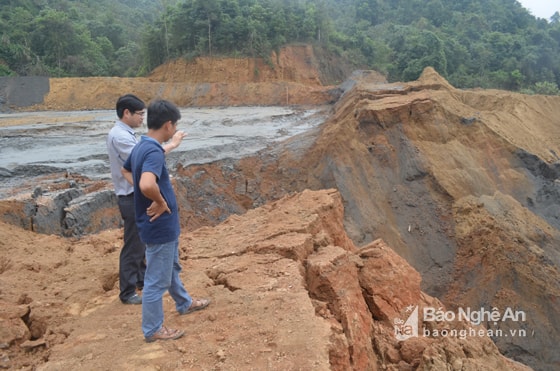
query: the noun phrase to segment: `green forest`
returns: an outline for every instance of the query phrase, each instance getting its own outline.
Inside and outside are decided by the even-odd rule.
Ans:
[[[271,52],[287,44],[307,43],[352,63],[356,68],[376,70],[386,75],[389,81],[408,81],[417,79],[425,66],[431,66],[454,86],[460,88],[496,88],[534,94],[559,94],[560,76],[560,14],[556,13],[549,19],[535,18],[515,0],[2,0],[0,7],[0,76],[22,76],[35,75],[55,77],[120,76],[142,76],[168,60],[179,58],[191,59],[200,56],[257,57],[270,58]]]

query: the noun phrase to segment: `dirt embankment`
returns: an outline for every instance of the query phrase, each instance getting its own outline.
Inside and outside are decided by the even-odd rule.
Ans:
[[[428,69],[417,82],[388,84],[365,72],[333,107],[332,117],[321,127],[247,159],[221,161],[205,166],[178,167],[175,179],[186,227],[181,242],[185,282],[195,296],[208,296],[214,300],[210,308],[187,319],[174,315],[172,301],[166,301],[166,314],[170,325],[187,329],[186,337],[175,342],[144,344],[139,329],[140,310],[118,304],[116,280],[121,231],[111,230],[76,240],[40,235],[2,224],[0,230],[1,361],[3,366],[48,369],[152,368],[157,369],[353,369],[427,369],[504,370],[524,368],[498,352],[540,370],[556,370],[560,362],[556,349],[560,338],[558,301],[560,297],[560,164],[559,97],[525,96],[501,91],[461,91],[453,88],[432,69]],[[482,326],[503,332],[487,336],[434,336],[435,330],[468,330],[465,323],[419,319],[417,335],[404,340],[394,336],[408,334],[406,322],[414,307],[423,308],[523,311],[523,320],[483,321]],[[166,98],[182,97],[178,82],[156,82]],[[293,72],[311,88],[325,88],[308,72]],[[209,90],[217,103],[239,99]],[[60,88],[60,99],[70,102],[76,88],[72,94]],[[243,82],[246,88],[255,84],[292,84],[288,82]],[[106,96],[92,88],[89,98]],[[194,76],[211,75],[209,71],[185,73]],[[234,210],[246,211],[222,222]],[[239,92],[240,88],[222,87],[220,91]],[[155,71],[163,81],[170,71]],[[192,93],[184,102],[194,104]]]
[[[269,60],[240,58],[198,58],[191,61],[177,60],[157,68],[148,76],[144,78],[95,77],[89,78],[50,78],[45,89],[49,92],[44,95],[42,102],[37,103],[37,98],[31,99],[31,95],[25,94],[29,89],[29,83],[15,84],[16,88],[6,86],[4,102],[10,109],[31,111],[52,110],[61,111],[74,110],[113,109],[117,98],[121,95],[130,92],[136,94],[145,101],[163,97],[172,101],[182,107],[196,106],[307,105],[323,104],[336,101],[340,94],[337,86],[351,73],[351,68],[340,61],[308,45],[285,47],[278,54],[274,53]],[[378,75],[379,81],[385,81],[382,76]]]

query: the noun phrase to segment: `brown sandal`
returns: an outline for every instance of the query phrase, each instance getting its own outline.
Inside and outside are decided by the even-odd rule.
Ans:
[[[193,312],[201,310],[205,308],[210,304],[210,300],[208,299],[193,299],[193,300],[190,307],[184,312],[180,313],[182,315],[193,313]]]
[[[155,334],[150,337],[146,338],[145,341],[149,343],[159,340],[174,340],[179,338],[183,336],[184,335],[184,331],[183,330],[173,329],[169,329],[163,326],[155,333]]]

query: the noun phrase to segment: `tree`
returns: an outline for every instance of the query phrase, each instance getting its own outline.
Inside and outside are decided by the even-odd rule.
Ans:
[[[447,62],[444,45],[441,39],[434,32],[423,30],[419,30],[413,27],[398,27],[393,29],[395,33],[389,45],[395,52],[395,58],[396,62],[390,69],[390,77],[394,80],[408,81],[417,79],[420,75],[425,67],[431,66],[443,76],[447,76]]]
[[[32,33],[32,46],[39,56],[48,64],[53,64],[57,69],[57,74],[61,75],[63,60],[70,55],[79,53],[82,47],[77,36],[78,32],[66,14],[52,9],[47,9],[41,13],[39,17],[34,22],[34,30]]]
[[[127,45],[120,48],[114,53],[115,57],[113,64],[111,68],[115,75],[120,76],[133,77],[139,74],[141,70],[141,66],[139,65],[137,56],[141,54],[141,50],[139,46],[136,42],[131,41]],[[147,69],[151,70],[152,68]]]
[[[197,18],[201,21],[203,20],[207,29],[206,40],[208,44],[208,55],[212,56],[212,46],[213,32],[218,26],[221,20],[221,9],[220,5],[219,0],[193,0],[195,5],[193,10],[198,16]]]
[[[266,52],[270,50],[267,38],[267,23],[268,17],[266,9],[260,4],[256,3],[251,7],[248,21],[249,37],[249,50],[252,56],[264,56]]]
[[[146,73],[165,62],[165,45],[164,36],[159,28],[153,26],[147,28],[143,34],[141,53],[143,61],[140,73]]]
[[[4,66],[2,74],[25,74],[34,58],[32,49],[29,46],[29,26],[33,19],[32,13],[21,7],[17,7],[9,12],[0,12],[0,59]]]
[[[550,95],[560,95],[560,90],[556,84],[548,81],[542,81],[544,82],[539,82],[535,83],[533,90],[534,90],[535,94]]]

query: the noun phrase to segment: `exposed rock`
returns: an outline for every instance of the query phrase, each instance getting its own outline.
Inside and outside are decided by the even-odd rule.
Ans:
[[[77,237],[111,228],[119,227],[121,223],[121,218],[117,205],[117,200],[111,185],[104,181],[94,181],[78,176],[66,174],[62,177],[54,172],[54,177],[34,177],[34,187],[31,193],[21,185],[21,192],[0,202],[0,208],[3,220],[38,233],[53,234],[69,237]]]
[[[30,309],[28,305],[19,305],[0,301],[0,349],[5,349],[16,344],[22,343],[30,338],[30,332],[25,322],[29,317]]]
[[[386,322],[390,322],[399,316],[402,309],[411,304],[423,302],[420,288],[421,278],[419,274],[400,257],[392,252],[382,240],[377,240],[359,250],[359,256],[364,260],[360,275],[361,285],[368,300],[368,305],[375,319]],[[394,289],[399,286],[399,290]]]
[[[121,216],[117,206],[117,198],[113,189],[103,189],[103,190],[92,192],[73,199],[68,203],[64,209],[64,217],[62,224],[64,228],[63,235],[78,237],[87,234],[119,226],[121,222]]]

